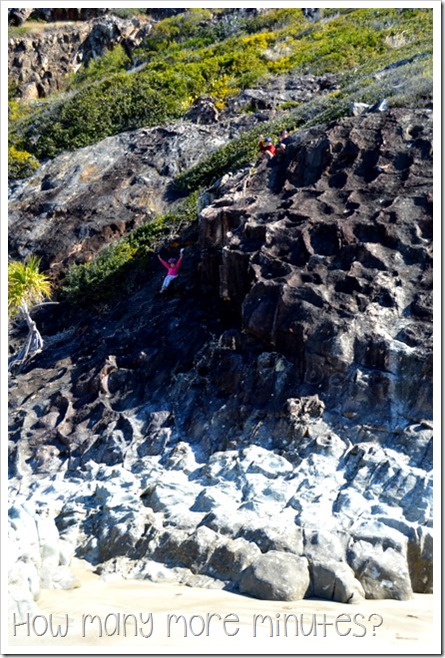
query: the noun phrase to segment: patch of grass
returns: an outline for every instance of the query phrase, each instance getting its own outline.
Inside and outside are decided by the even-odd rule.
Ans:
[[[45,20],[37,18],[33,18],[27,20],[22,26],[8,26],[8,38],[16,40],[29,36],[38,35],[44,32],[53,31],[73,24],[77,22],[62,21],[46,22]]]
[[[24,24],[19,26],[8,26],[8,39],[16,40],[24,37],[28,35],[32,31],[32,27],[28,24]]]

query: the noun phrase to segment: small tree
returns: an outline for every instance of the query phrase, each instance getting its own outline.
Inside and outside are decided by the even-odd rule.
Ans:
[[[41,303],[50,296],[51,288],[50,280],[44,273],[40,272],[40,259],[32,255],[26,262],[13,261],[8,264],[8,312],[10,320],[18,316],[24,317],[28,327],[28,335],[24,345],[9,361],[8,371],[17,365],[21,365],[29,358],[43,349],[43,340],[31,315],[32,308]]]

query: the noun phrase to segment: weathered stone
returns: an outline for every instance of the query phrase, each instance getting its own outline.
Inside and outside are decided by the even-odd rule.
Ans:
[[[160,538],[158,546],[154,554],[157,559],[165,561],[169,564],[179,564],[190,569],[195,573],[199,573],[203,571],[205,566],[210,558],[218,543],[218,534],[209,528],[201,525],[195,532],[189,533],[185,531],[170,529],[164,531]]]
[[[310,564],[312,595],[321,598],[346,603],[356,603],[365,597],[365,593],[363,588],[359,581],[354,577],[354,573],[346,563],[336,562],[325,563],[317,561]]]
[[[303,599],[308,591],[310,584],[310,580],[307,560],[288,553],[284,553],[277,551],[270,551],[262,555],[249,566],[242,574],[239,585],[240,592],[257,598],[266,600],[291,601]]]
[[[317,561],[324,564],[335,563],[341,563],[345,561],[346,557],[346,551],[349,535],[345,532],[334,533],[325,530],[305,529],[303,531],[304,543],[302,549],[302,553],[311,562]]]
[[[234,588],[240,580],[253,596],[300,597],[312,593],[344,601],[358,596],[408,598],[413,588],[430,592],[432,579],[431,303],[431,112],[401,109],[349,118],[299,133],[277,167],[247,168],[223,177],[201,198],[200,221],[167,248],[175,256],[180,244],[187,244],[177,292],[161,300],[155,296],[163,276],[155,255],[149,258],[138,288],[104,313],[74,316],[66,305],[39,312],[48,349],[9,382],[11,483],[18,507],[29,498],[50,509],[60,534],[58,560],[66,567],[71,555],[64,542],[76,547],[76,554],[131,576],[145,560],[158,560],[185,582]],[[11,209],[13,255],[37,250],[63,275],[72,245],[82,245],[80,259],[92,256],[112,234],[124,233],[135,219],[134,201],[142,222],[147,216],[147,194],[168,207],[162,192],[170,174],[156,174],[167,158],[148,143],[152,137],[178,152],[172,170],[197,162],[202,153],[183,142],[202,134],[214,148],[228,140],[226,127],[187,124],[123,135],[69,157],[88,178],[84,159],[95,153],[96,173],[88,185],[75,178],[67,158],[45,165],[36,176],[13,187]],[[16,542],[29,526],[31,540],[19,558],[38,572],[42,562],[32,504],[29,522],[17,512],[11,534]],[[35,205],[47,203],[55,194],[66,240],[58,243],[53,220]],[[121,205],[115,230],[108,231],[110,198]],[[80,226],[85,231],[99,227],[101,238],[73,237]],[[139,169],[133,186],[117,160]],[[34,596],[19,591],[16,600],[31,602]],[[110,186],[103,184],[105,172],[112,173]],[[38,243],[36,230],[46,235]],[[57,254],[64,254],[59,271]],[[56,562],[55,550],[46,557]]]
[[[253,543],[242,538],[238,538],[234,540],[227,540],[220,542],[213,552],[207,566],[207,572],[218,579],[230,581],[233,586],[238,581],[242,573],[261,553],[260,549]]]
[[[59,565],[60,552],[59,541],[59,533],[53,518],[43,512],[36,517],[36,523],[39,540],[39,548],[41,560],[41,564],[42,572],[45,576],[41,586],[49,588],[53,573]]]
[[[202,572],[214,551],[218,543],[219,539],[217,533],[204,526],[200,526],[182,542],[180,550],[180,560],[195,573]]]
[[[388,598],[400,600],[408,600],[412,598],[413,594],[410,577],[407,566],[406,555],[390,547],[384,548],[382,544],[374,545],[367,541],[360,540],[352,543],[347,554],[347,560],[355,574],[355,578],[360,582],[368,599],[381,599]]]
[[[303,533],[301,528],[294,525],[293,519],[288,515],[282,514],[281,517],[275,518],[274,522],[270,522],[266,524],[253,526],[244,525],[239,532],[244,538],[256,544],[261,550],[264,553],[272,550],[276,551],[293,553],[299,555],[303,555]]]
[[[187,113],[185,114],[184,118],[199,124],[209,124],[218,122],[220,115],[220,113],[215,104],[217,99],[211,97],[201,96],[197,100]]]
[[[16,8],[14,9],[8,8],[8,25],[14,25],[18,26],[25,22],[32,12],[34,10],[31,8],[24,8],[20,9]]]
[[[177,172],[193,165],[202,157],[202,143],[205,142],[207,154],[224,144],[224,139],[209,128],[186,122],[156,129],[141,129],[106,139],[99,143],[72,153],[61,155],[43,165],[21,186],[10,197],[10,224],[9,241],[11,257],[20,258],[29,254],[31,242],[33,253],[42,257],[42,265],[56,274],[63,271],[70,262],[86,262],[104,245],[120,237],[127,231],[151,219],[155,213],[163,213],[169,205],[165,196],[169,184]],[[176,154],[172,158],[173,146]]]
[[[178,478],[177,482],[163,482],[161,481],[153,485],[150,495],[145,494],[145,504],[152,508],[156,512],[167,512],[173,507],[188,500],[190,506],[192,505],[198,488],[194,484]]]
[[[408,542],[407,555],[408,565],[413,591],[421,593],[432,593],[433,589],[433,535],[430,529],[420,526],[416,528],[415,536]]]

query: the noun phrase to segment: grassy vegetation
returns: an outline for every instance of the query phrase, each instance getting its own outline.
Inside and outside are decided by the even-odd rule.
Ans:
[[[20,26],[8,26],[8,39],[19,39],[28,35],[32,30],[32,26],[29,24],[25,24]]]
[[[135,64],[144,64],[143,70],[128,70],[129,62],[123,50],[115,49],[76,74],[72,80],[66,97],[40,104],[11,126],[21,135],[21,147],[39,159],[53,157],[61,151],[74,149],[91,144],[107,136],[145,125],[152,126],[178,119],[201,93],[213,94],[222,108],[228,97],[273,75],[286,72],[323,74],[329,72],[340,73],[346,70],[362,75],[366,69],[370,72],[381,62],[389,63],[418,52],[432,52],[432,10],[360,9],[329,14],[329,10],[323,10],[324,18],[317,22],[306,22],[300,9],[275,9],[262,16],[240,23],[241,31],[232,34],[233,26],[220,20],[210,20],[211,10],[195,9],[159,22],[136,54]]]
[[[57,30],[66,25],[66,22],[62,21],[47,22],[39,17],[33,17],[20,26],[8,26],[8,39],[12,39],[17,40],[29,36],[39,35],[43,32],[49,32]]]
[[[113,8],[112,13],[120,18],[125,19],[130,19],[136,17],[144,16],[146,12],[140,8]]]
[[[8,141],[8,178],[13,179],[29,177],[32,173],[40,164],[36,157],[27,151],[23,146],[24,142],[23,137],[20,132],[13,128],[9,130]],[[9,81],[8,88],[8,107],[9,121],[12,126],[20,125],[21,119],[27,116],[29,110],[27,105],[18,102],[16,97],[17,89],[15,85]]]

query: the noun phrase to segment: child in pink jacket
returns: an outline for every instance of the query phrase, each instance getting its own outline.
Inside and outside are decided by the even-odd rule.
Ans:
[[[181,266],[183,257],[183,249],[181,249],[179,259],[171,258],[167,261],[163,260],[158,253],[158,259],[167,270],[168,271],[166,276],[164,279],[160,292],[163,293],[166,291],[172,280],[176,279],[179,273],[179,270]]]

